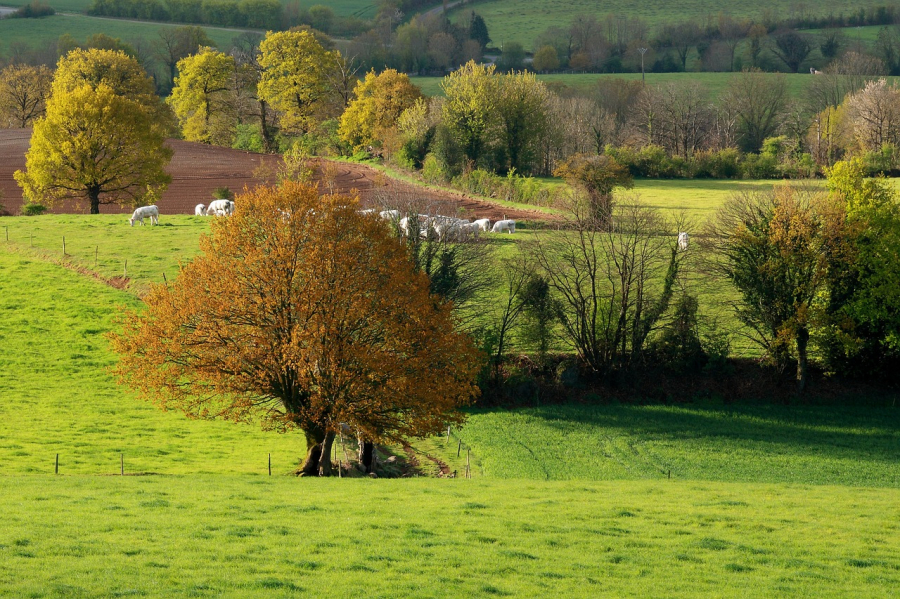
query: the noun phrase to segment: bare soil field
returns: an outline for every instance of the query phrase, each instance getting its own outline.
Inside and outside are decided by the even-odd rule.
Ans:
[[[196,204],[209,204],[214,188],[227,187],[238,194],[244,189],[266,182],[277,167],[278,157],[176,140],[169,140],[168,144],[174,149],[174,156],[167,169],[173,180],[158,203],[161,214],[193,214]],[[511,218],[519,220],[546,220],[549,216],[544,212],[507,208],[452,192],[430,190],[392,179],[367,166],[320,160],[316,164],[314,176],[322,189],[339,193],[358,193],[366,207],[405,207],[413,203],[421,211],[445,214],[461,214],[467,217],[492,219]],[[0,203],[8,214],[19,214],[23,202],[21,190],[13,178],[14,171],[25,168],[25,154],[28,148],[31,134],[31,129],[6,129],[0,132]],[[87,213],[87,203],[66,202],[50,211],[56,213]],[[131,213],[131,208],[103,204],[101,213]]]

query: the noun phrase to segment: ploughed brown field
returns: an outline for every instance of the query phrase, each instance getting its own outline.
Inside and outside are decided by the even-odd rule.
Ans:
[[[214,188],[227,187],[236,193],[267,181],[267,173],[273,173],[278,163],[278,157],[172,139],[167,142],[175,151],[167,170],[172,178],[172,182],[158,203],[161,214],[193,214],[196,204],[210,204]],[[546,213],[506,208],[458,194],[425,189],[386,177],[377,170],[361,165],[319,160],[314,175],[322,190],[348,194],[358,192],[365,207],[405,207],[413,203],[419,211],[451,215],[459,213],[466,217],[499,219],[510,218],[519,220],[548,218]],[[0,129],[0,203],[9,214],[19,214],[23,202],[21,190],[13,178],[14,171],[25,168],[25,154],[29,146],[31,129]],[[55,213],[88,213],[87,202],[67,202],[49,211]],[[131,213],[131,208],[112,205],[101,205],[101,213]]]

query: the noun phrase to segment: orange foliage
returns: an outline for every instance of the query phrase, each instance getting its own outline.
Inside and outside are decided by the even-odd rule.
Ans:
[[[364,438],[377,441],[432,434],[464,418],[456,409],[476,395],[477,352],[470,339],[454,330],[449,307],[430,295],[426,275],[415,272],[404,247],[395,241],[382,219],[361,215],[355,198],[318,195],[316,188],[288,181],[277,187],[261,187],[237,197],[234,217],[214,220],[211,235],[201,238],[201,255],[183,267],[175,281],[155,287],[146,299],[147,310],[121,317],[122,332],[109,336],[121,359],[114,371],[121,380],[161,407],[181,410],[190,416],[245,421],[261,419],[265,426],[282,431],[298,427],[306,433],[308,451],[345,424],[361,431]]]

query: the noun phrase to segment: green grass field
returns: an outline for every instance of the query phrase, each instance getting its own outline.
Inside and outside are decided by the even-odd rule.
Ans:
[[[344,16],[354,15],[364,18],[373,18],[377,10],[377,3],[372,0],[330,0],[326,2],[319,0],[300,0],[298,5],[302,8],[308,8],[314,5],[328,5],[337,15]],[[47,0],[42,3],[51,6],[58,11],[83,12],[91,5],[93,0]],[[10,6],[19,6],[28,4],[31,0],[4,0],[3,5]],[[283,4],[287,4],[287,0],[282,0]]]
[[[114,361],[103,336],[123,307],[140,306],[136,295],[197,253],[197,240],[211,221],[189,216],[163,217],[163,226],[130,228],[122,215],[0,217],[0,486],[0,596],[296,596],[327,592],[341,596],[632,596],[889,597],[900,582],[900,476],[900,419],[896,408],[753,405],[574,405],[516,410],[472,411],[468,424],[451,436],[412,443],[461,471],[457,438],[472,451],[474,479],[312,480],[285,476],[295,467],[304,443],[299,434],[262,433],[257,426],[194,420],[152,407],[116,385],[104,369]],[[654,186],[662,202],[691,206],[691,189],[666,182]],[[97,273],[104,278],[118,276],[127,257],[131,284],[119,291],[91,276],[98,245]],[[265,476],[270,452],[274,477]],[[117,477],[123,453],[126,475]],[[61,475],[52,475],[57,453]]]
[[[719,13],[724,10],[735,17],[760,18],[766,10],[780,18],[787,18],[795,14],[798,4],[789,0],[760,0],[752,3],[725,6],[714,0],[686,0],[637,2],[633,0],[620,0],[600,5],[589,0],[489,0],[472,5],[465,5],[451,11],[451,20],[457,21],[467,18],[473,9],[484,18],[494,45],[498,47],[504,42],[518,41],[530,50],[537,35],[552,26],[567,28],[575,16],[591,14],[602,21],[607,15],[643,19],[653,27],[667,23],[688,20],[704,23],[707,18],[716,19]],[[838,0],[822,0],[818,2],[803,5],[805,13],[825,16],[831,14],[847,14],[861,7],[872,7],[885,4],[879,0],[862,0],[851,7]]]
[[[704,73],[689,72],[685,73],[646,73],[646,85],[665,85],[670,83],[693,82],[701,84],[708,90],[710,100],[715,101],[724,92],[732,78],[740,75],[736,73]],[[574,90],[588,90],[599,80],[605,78],[618,78],[626,80],[641,80],[641,73],[601,74],[577,74],[538,74],[536,78],[552,85],[563,85]],[[790,74],[766,74],[767,77],[784,76],[790,97],[800,100],[813,79],[808,73]],[[409,79],[428,96],[438,96],[443,94],[440,85],[443,77],[414,76]],[[900,78],[890,77],[888,79],[895,82]]]
[[[130,42],[141,37],[148,42],[155,40],[161,28],[175,26],[167,24],[134,22],[121,20],[97,18],[81,15],[59,15],[38,19],[0,19],[0,57],[8,56],[10,44],[18,42],[32,48],[40,48],[54,45],[61,35],[68,33],[81,43],[94,33],[103,33],[120,39],[124,42]],[[203,27],[207,34],[217,45],[226,49],[230,47],[231,41],[240,32],[210,27]]]

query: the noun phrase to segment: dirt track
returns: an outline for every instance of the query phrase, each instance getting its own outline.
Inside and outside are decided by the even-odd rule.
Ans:
[[[238,192],[266,181],[265,171],[273,172],[278,157],[169,139],[169,144],[174,150],[174,156],[167,169],[173,180],[158,204],[163,214],[192,214],[197,203],[209,204],[214,188],[225,187]],[[331,179],[334,192],[347,193],[356,190],[367,207],[404,207],[413,202],[423,211],[447,214],[461,213],[467,217],[499,219],[505,217],[521,220],[547,220],[547,213],[506,208],[455,193],[429,190],[388,178],[375,169],[360,165],[323,161],[317,166],[316,178],[325,190],[325,179]],[[24,168],[31,130],[26,129],[0,129],[0,202],[10,214],[18,214],[22,204],[21,190],[13,179],[13,171]],[[85,203],[68,202],[51,211],[57,213],[85,213],[88,209]],[[130,213],[131,209],[110,205],[102,205],[102,213]]]

